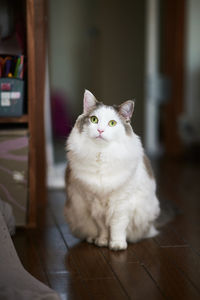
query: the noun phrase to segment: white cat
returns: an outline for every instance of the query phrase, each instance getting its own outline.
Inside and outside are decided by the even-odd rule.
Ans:
[[[155,193],[156,186],[151,167],[148,159],[145,154],[139,138],[133,131],[130,122],[134,108],[134,101],[127,101],[119,106],[107,106],[100,102],[98,102],[92,93],[86,90],[84,96],[84,110],[83,114],[79,116],[71,133],[67,141],[67,156],[68,164],[66,174],[67,200],[65,208],[65,216],[73,234],[78,237],[94,243],[99,246],[109,246],[110,249],[117,250],[127,249],[127,242],[136,242],[141,239],[155,236],[158,233],[154,226],[154,222],[160,213],[159,203]]]

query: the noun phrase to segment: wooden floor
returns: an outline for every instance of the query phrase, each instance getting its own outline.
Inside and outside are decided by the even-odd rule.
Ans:
[[[168,201],[179,209],[179,213],[174,220],[162,229],[159,235],[155,238],[143,241],[137,244],[130,245],[126,251],[114,252],[104,248],[98,248],[85,242],[81,242],[73,237],[63,219],[62,214],[65,196],[63,191],[50,191],[47,210],[40,210],[39,228],[35,230],[18,230],[13,240],[21,260],[27,270],[37,278],[51,287],[59,293],[62,299],[107,299],[111,300],[126,299],[200,299],[200,164],[196,162],[170,161],[165,161],[155,164],[156,175],[158,183],[158,193],[161,201]]]

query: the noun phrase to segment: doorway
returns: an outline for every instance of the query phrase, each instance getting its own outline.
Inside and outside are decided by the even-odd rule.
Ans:
[[[66,164],[65,153],[65,141],[78,115],[82,114],[82,101],[84,90],[88,89],[101,101],[108,105],[115,104],[119,104],[124,101],[132,99],[136,99],[135,115],[133,117],[133,125],[135,132],[143,138],[144,130],[144,118],[143,114],[144,106],[145,48],[145,1],[137,0],[119,1],[93,0],[78,1],[68,0],[69,1],[61,0],[56,2],[52,0],[48,2],[48,35],[49,45],[48,49],[49,61],[51,112],[52,122],[53,162],[57,167]]]

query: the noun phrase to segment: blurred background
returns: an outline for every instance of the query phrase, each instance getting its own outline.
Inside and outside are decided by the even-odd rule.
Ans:
[[[94,299],[106,296],[104,292],[111,293],[111,299],[120,294],[131,298],[133,292],[138,295],[138,299],[143,299],[147,291],[152,299],[157,295],[172,299],[193,298],[199,293],[200,213],[200,54],[200,0],[14,0],[0,0],[0,199],[0,212],[8,221],[8,225],[13,231],[12,207],[16,222],[18,227],[13,240],[21,261],[30,273],[60,293],[62,299],[83,298],[88,288],[88,295]],[[71,235],[63,215],[63,209],[66,199],[64,176],[66,166],[65,143],[77,117],[82,113],[83,94],[85,89],[89,89],[98,99],[106,104],[119,104],[129,99],[135,99],[135,109],[132,121],[133,130],[141,137],[145,150],[152,161],[158,188],[157,193],[161,206],[163,222],[171,221],[153,241],[147,241],[131,250],[128,255],[124,252],[117,257],[110,253],[90,247],[84,243],[79,244]],[[138,267],[134,271],[128,260],[133,257],[134,265]],[[99,267],[100,273],[93,274],[95,264]],[[133,289],[134,281],[138,287]]]
[[[77,117],[82,111],[82,102],[84,89],[89,89],[98,99],[106,104],[118,104],[129,99],[136,99],[136,104],[132,124],[135,132],[140,135],[147,153],[153,157],[169,156],[178,158],[188,156],[199,158],[200,130],[200,87],[199,83],[200,75],[200,40],[199,36],[200,26],[200,0],[165,0],[161,1],[157,0],[75,0],[48,0],[47,5],[47,27],[48,45],[46,87],[46,121],[47,153],[49,170],[48,181],[49,186],[61,187],[64,185],[63,176],[66,163],[65,152],[65,141]]]

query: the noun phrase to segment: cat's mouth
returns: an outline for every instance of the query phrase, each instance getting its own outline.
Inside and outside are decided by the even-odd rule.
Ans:
[[[105,139],[100,133],[98,136],[96,136],[97,141],[98,139],[102,140],[106,140]]]

